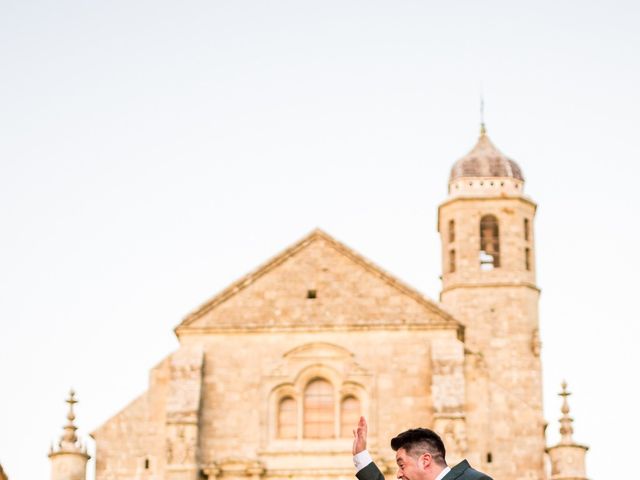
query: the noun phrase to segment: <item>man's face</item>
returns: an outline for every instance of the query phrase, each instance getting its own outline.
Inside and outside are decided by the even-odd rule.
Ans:
[[[419,480],[423,478],[425,473],[422,469],[419,468],[420,458],[417,459],[409,455],[404,448],[399,448],[396,453],[396,462],[398,466],[398,470],[396,476],[398,479],[405,480]]]

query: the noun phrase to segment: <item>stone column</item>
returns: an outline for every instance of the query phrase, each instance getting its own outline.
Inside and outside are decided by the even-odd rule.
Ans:
[[[432,383],[431,388],[434,412],[434,421],[433,430],[441,436],[446,447],[448,463],[454,465],[466,456],[467,448],[466,421],[464,412],[465,398],[464,349],[462,343],[455,339],[439,341],[433,344],[431,349],[432,361]]]
[[[203,361],[204,357],[202,349],[183,347],[170,357],[170,376],[166,415],[166,480],[197,480],[199,476],[198,442],[199,432],[199,413],[202,383]]]

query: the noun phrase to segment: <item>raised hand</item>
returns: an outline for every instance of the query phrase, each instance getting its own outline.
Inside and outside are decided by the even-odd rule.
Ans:
[[[354,438],[353,443],[352,454],[355,455],[365,450],[366,450],[367,432],[367,428],[368,430],[366,419],[361,415],[357,427],[353,431]]]

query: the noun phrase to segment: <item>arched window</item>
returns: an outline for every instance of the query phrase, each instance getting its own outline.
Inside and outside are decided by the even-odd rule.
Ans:
[[[499,230],[498,221],[496,217],[492,215],[486,215],[481,218],[480,225],[480,264],[482,270],[490,270],[500,266],[500,257]]]
[[[449,272],[451,273],[455,272],[456,266],[456,254],[455,249],[451,249],[449,253]]]
[[[524,220],[524,240],[527,241],[529,240],[529,220],[530,219],[526,218]]]
[[[526,247],[525,250],[525,267],[527,271],[531,270],[530,252],[530,248]]]
[[[359,400],[353,396],[346,396],[341,403],[341,437],[351,437],[353,430],[358,423],[361,413],[361,409]]]
[[[334,394],[332,385],[328,381],[318,378],[311,381],[307,386],[304,393],[304,436],[307,438],[331,438],[335,436],[334,425]]]
[[[448,239],[449,243],[451,243],[455,241],[455,222],[454,220],[450,220],[448,226]]]
[[[297,438],[297,414],[296,401],[291,397],[285,397],[279,402],[278,411],[278,420],[277,429],[279,438]]]

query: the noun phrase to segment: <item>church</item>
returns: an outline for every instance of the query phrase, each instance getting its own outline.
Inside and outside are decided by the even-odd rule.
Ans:
[[[520,166],[495,148],[483,126],[475,147],[452,166],[447,195],[437,209],[438,229],[441,238],[442,289],[438,300],[428,298],[325,232],[316,229],[195,309],[175,329],[180,347],[150,370],[148,389],[92,433],[96,443],[96,480],[352,480],[355,472],[351,456],[352,430],[362,414],[369,422],[369,451],[388,479],[396,476],[396,464],[388,441],[399,432],[418,426],[431,428],[443,437],[450,466],[466,458],[471,465],[498,480],[586,480],[585,446],[574,442],[565,383],[562,389],[561,441],[547,446],[543,414],[538,305],[540,291],[536,284],[535,202],[524,193],[525,180]],[[85,480],[88,454],[77,437],[72,392],[68,420],[59,444],[50,453],[52,480]]]

